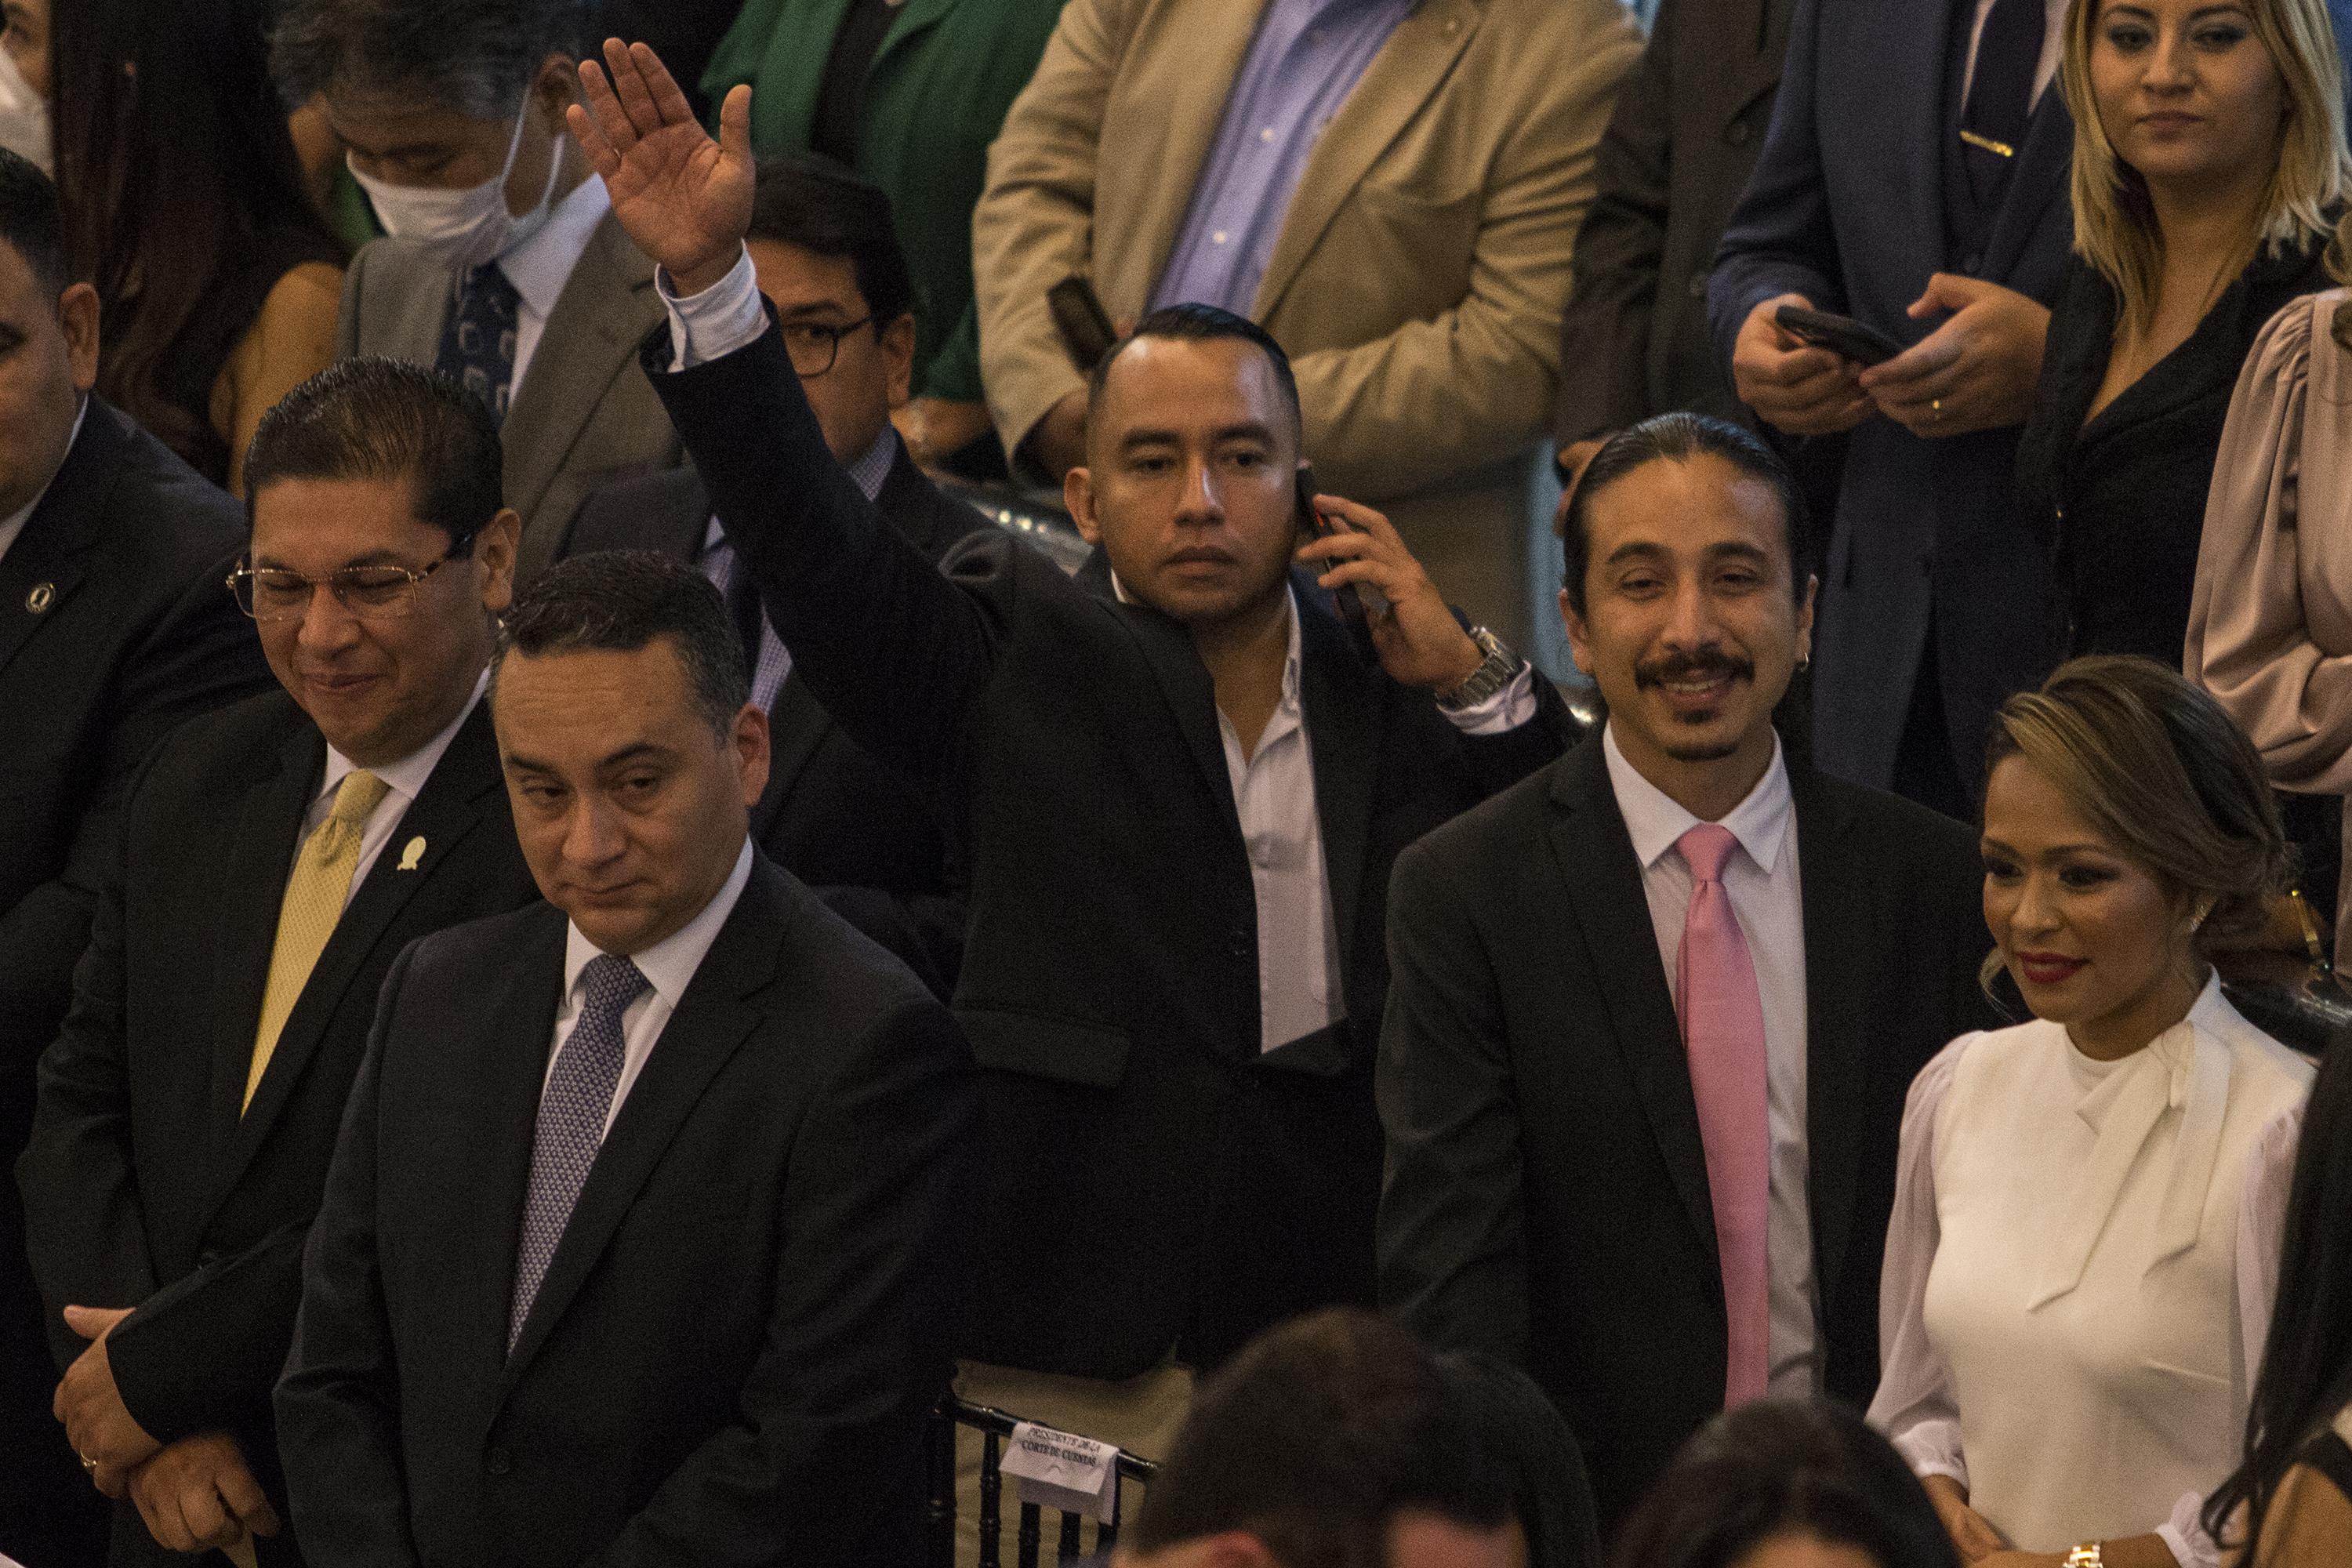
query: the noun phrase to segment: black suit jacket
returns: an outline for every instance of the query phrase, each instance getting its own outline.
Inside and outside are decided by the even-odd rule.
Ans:
[[[1584,1447],[1605,1536],[1685,1439],[1723,1405],[1727,1325],[1702,1142],[1683,1043],[1633,852],[1596,736],[1551,767],[1432,836],[1401,858],[1391,897],[1393,984],[1381,1050],[1379,1090],[1390,1155],[1381,1212],[1381,1302],[1442,1346],[1488,1350],[1525,1366],[1556,1400]],[[1837,1397],[1864,1403],[1876,1384],[1877,1289],[1904,1098],[1917,1068],[1955,1035],[1990,1023],[1976,969],[1990,943],[1978,905],[1980,872],[1969,831],[1923,808],[1790,764],[1807,969],[1809,1202],[1827,1388]]]
[[[668,372],[667,333],[647,340],[648,369],[801,674],[849,734],[938,797],[970,859],[971,915],[955,1007],[983,1071],[986,1143],[982,1279],[965,1352],[988,1362],[1089,1377],[1129,1377],[1176,1350],[1195,1365],[1213,1363],[1266,1325],[1321,1303],[1369,1300],[1381,1141],[1370,1095],[1370,1060],[1387,976],[1381,941],[1389,864],[1407,842],[1559,753],[1566,711],[1545,681],[1541,718],[1499,738],[1465,738],[1431,703],[1357,658],[1339,623],[1314,602],[1302,603],[1302,688],[1348,1016],[1334,1027],[1262,1053],[1255,891],[1223,753],[1211,679],[1184,627],[1166,616],[1093,593],[1008,534],[968,538],[938,568],[887,526],[830,456],[772,326],[749,348],[676,374]]]
[[[924,1415],[945,1391],[975,1109],[969,1052],[945,1011],[908,973],[762,858],[650,1054],[599,1152],[511,1354],[506,1331],[538,1110],[562,989],[568,922],[546,906],[446,931],[410,947],[388,980],[309,1255],[299,1330],[277,1400],[297,1526],[318,1560],[339,1567],[572,1568],[577,1564],[910,1564],[918,1560]]]
[[[223,584],[246,536],[245,519],[234,500],[94,395],[66,459],[0,564],[0,1168],[13,1165],[32,1124],[35,1064],[64,1017],[104,868],[117,849],[130,784],[150,748],[176,722],[271,685],[257,638]],[[0,1176],[0,1540],[38,1563],[43,1534],[70,1510],[58,1498],[85,1485],[47,1406],[56,1374],[46,1349],[12,1178]]]
[[[419,934],[537,900],[515,839],[486,703],[469,715],[352,899],[287,1021],[248,1110],[239,1110],[286,879],[324,766],[324,740],[289,696],[274,691],[190,722],[159,746],[129,802],[121,867],[102,897],[66,1026],[42,1059],[37,1127],[18,1168],[33,1257],[58,1366],[85,1348],[56,1315],[65,1303],[139,1309],[110,1335],[110,1361],[127,1409],[160,1441],[225,1427],[236,1434],[264,1486],[277,1490],[269,1394],[293,1329],[304,1234],[316,1210],[380,985],[396,953]],[[168,1561],[127,1502],[118,1512],[116,1562]],[[416,837],[426,846],[413,870],[399,868]],[[262,1550],[289,1561],[283,1536]]]
[[[1563,321],[1563,388],[1557,430],[1562,446],[1675,409],[1695,409],[1735,421],[1748,418],[1716,357],[1706,319],[1706,283],[1718,241],[1763,145],[1796,0],[1660,0],[1641,60],[1623,84],[1597,155],[1597,190],[1576,238],[1573,287]]]
[[[909,964],[943,1000],[952,992],[965,913],[943,827],[931,805],[836,726],[795,670],[785,681],[771,713],[771,755],[769,782],[751,816],[751,835],[769,857],[806,883],[855,926]],[[650,549],[692,563],[698,560],[711,511],[708,492],[693,469],[680,468],[619,483],[591,494],[560,550],[562,556],[608,549]],[[942,494],[916,467],[901,446],[876,500],[878,510],[927,557],[936,562],[960,539],[991,526],[976,510]]]

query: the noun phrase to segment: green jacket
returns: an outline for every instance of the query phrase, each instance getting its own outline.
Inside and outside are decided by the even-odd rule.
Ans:
[[[914,383],[917,395],[975,401],[982,396],[971,253],[971,216],[986,181],[986,153],[1013,100],[1028,82],[1058,17],[1063,0],[907,0],[868,68],[859,106],[856,168],[891,199],[899,237],[921,300]],[[751,137],[759,154],[806,150],[824,67],[849,0],[750,0],[715,53],[702,83],[714,108],[738,82],[754,87]]]

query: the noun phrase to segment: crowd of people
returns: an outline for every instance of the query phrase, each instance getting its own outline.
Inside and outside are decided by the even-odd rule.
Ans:
[[[0,1563],[122,1568],[217,1552],[244,1568],[761,1563],[936,1568],[998,1560],[995,1412],[1095,1479],[1036,1494],[1084,1512],[1141,1458],[1101,1561],[1123,1568],[2273,1568],[2352,1562],[2352,1044],[2328,1047],[2352,856],[2352,159],[2338,0],[0,0]],[[972,502],[1066,511],[1077,569]]]

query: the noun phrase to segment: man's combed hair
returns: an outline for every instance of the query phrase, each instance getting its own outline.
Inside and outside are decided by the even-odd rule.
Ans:
[[[47,294],[53,298],[62,293],[69,281],[59,195],[55,184],[37,164],[10,150],[0,148],[0,237],[19,256]]]
[[[1089,378],[1089,399],[1099,403],[1111,369],[1130,342],[1146,338],[1186,342],[1237,341],[1252,344],[1265,355],[1275,373],[1279,392],[1295,426],[1301,420],[1301,404],[1290,360],[1277,340],[1262,326],[1233,312],[1208,304],[1186,302],[1162,307],[1142,317],[1132,332],[1095,367]]]
[[[1390,1523],[1402,1511],[1426,1512],[1472,1530],[1500,1530],[1513,1520],[1517,1479],[1514,1457],[1482,1419],[1479,1401],[1405,1330],[1357,1310],[1328,1309],[1271,1331],[1242,1352],[1201,1390],[1158,1479],[1147,1492],[1132,1540],[1147,1552],[1230,1531],[1248,1531],[1286,1568],[1384,1568]]]
[[[760,160],[747,237],[789,245],[823,258],[848,260],[872,317],[877,335],[901,317],[919,310],[918,292],[898,237],[889,199],[883,191],[835,161],[814,153],[789,153]]]
[[[284,0],[271,40],[271,72],[287,104],[298,107],[322,93],[333,100],[396,98],[414,107],[436,105],[482,120],[516,115],[543,60],[551,52],[577,56],[586,45],[592,9],[587,0]]]
[[[465,554],[475,534],[502,510],[502,448],[497,429],[482,403],[450,376],[413,363],[377,355],[341,360],[297,387],[263,416],[247,453],[245,472],[248,520],[257,496],[272,484],[289,479],[409,481],[411,514],[449,534],[455,554]]]
[[[720,593],[699,570],[656,552],[630,550],[595,552],[567,559],[542,571],[505,613],[490,668],[494,686],[508,657],[535,658],[573,651],[637,652],[658,639],[667,639],[683,666],[698,712],[723,742],[750,696],[744,653]]]
[[[1617,480],[1640,468],[1661,460],[1686,461],[1703,455],[1719,458],[1745,477],[1763,485],[1773,496],[1785,520],[1793,590],[1801,601],[1809,571],[1805,510],[1801,494],[1786,464],[1756,434],[1727,421],[1689,411],[1655,416],[1612,436],[1596,452],[1580,476],[1560,529],[1564,551],[1563,585],[1578,616],[1586,614],[1586,578],[1591,560],[1590,512],[1595,498]]]

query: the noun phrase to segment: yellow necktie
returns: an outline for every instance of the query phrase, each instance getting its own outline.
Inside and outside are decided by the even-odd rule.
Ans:
[[[305,839],[285,889],[243,1101],[248,1108],[285,1023],[341,916],[358,860],[365,819],[387,793],[388,785],[365,770],[353,770],[340,784],[329,816]]]

